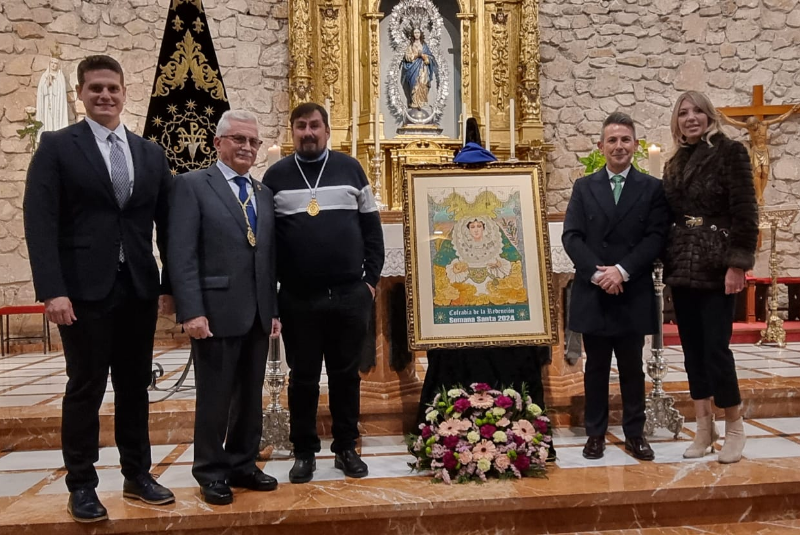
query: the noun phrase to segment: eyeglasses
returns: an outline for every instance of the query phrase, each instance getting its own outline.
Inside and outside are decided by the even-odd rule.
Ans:
[[[229,138],[235,143],[241,146],[248,144],[257,149],[261,147],[263,143],[263,141],[256,138],[249,138],[245,136],[241,135],[223,135],[219,138]]]

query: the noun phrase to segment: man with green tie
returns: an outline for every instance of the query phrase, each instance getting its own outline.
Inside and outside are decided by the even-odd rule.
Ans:
[[[606,158],[606,166],[597,172],[577,180],[566,212],[562,239],[565,250],[575,265],[575,277],[571,294],[568,323],[571,330],[583,334],[586,361],[584,378],[585,396],[585,426],[588,439],[582,455],[590,460],[603,457],[608,420],[609,379],[612,354],[616,357],[623,403],[623,430],[626,438],[625,447],[637,460],[652,460],[655,454],[643,436],[645,417],[645,392],[642,353],[645,335],[657,332],[655,291],[651,275],[653,264],[664,248],[669,224],[669,214],[661,181],[636,170],[631,164],[637,144],[634,122],[626,113],[614,112],[604,121],[598,146]]]

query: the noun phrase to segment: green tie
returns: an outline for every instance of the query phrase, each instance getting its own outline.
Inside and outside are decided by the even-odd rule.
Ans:
[[[613,193],[615,204],[617,204],[621,195],[622,189],[622,182],[624,181],[624,177],[621,175],[614,175],[611,179],[613,182]]]

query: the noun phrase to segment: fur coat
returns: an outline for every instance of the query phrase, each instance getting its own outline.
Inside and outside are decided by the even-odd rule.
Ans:
[[[666,164],[663,178],[665,193],[675,222],[670,230],[665,259],[665,281],[669,286],[703,289],[723,289],[725,274],[729,266],[749,270],[754,266],[758,235],[758,219],[757,206],[749,156],[744,146],[720,133],[711,136],[711,146],[702,140],[694,147],[681,147]],[[701,216],[727,222],[714,229],[708,224],[691,228],[684,226],[686,216]]]

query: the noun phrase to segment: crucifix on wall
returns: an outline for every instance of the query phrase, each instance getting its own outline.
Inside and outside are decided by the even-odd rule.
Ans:
[[[757,200],[759,205],[763,205],[763,194],[770,176],[770,161],[767,142],[769,127],[781,123],[794,113],[800,112],[800,104],[790,105],[765,105],[763,97],[763,85],[754,85],[753,90],[753,97],[751,106],[717,108],[721,119],[726,123],[736,127],[746,129],[750,139],[750,155]],[[734,117],[748,117],[743,121],[735,120]],[[765,116],[777,116],[770,119],[764,119]]]

